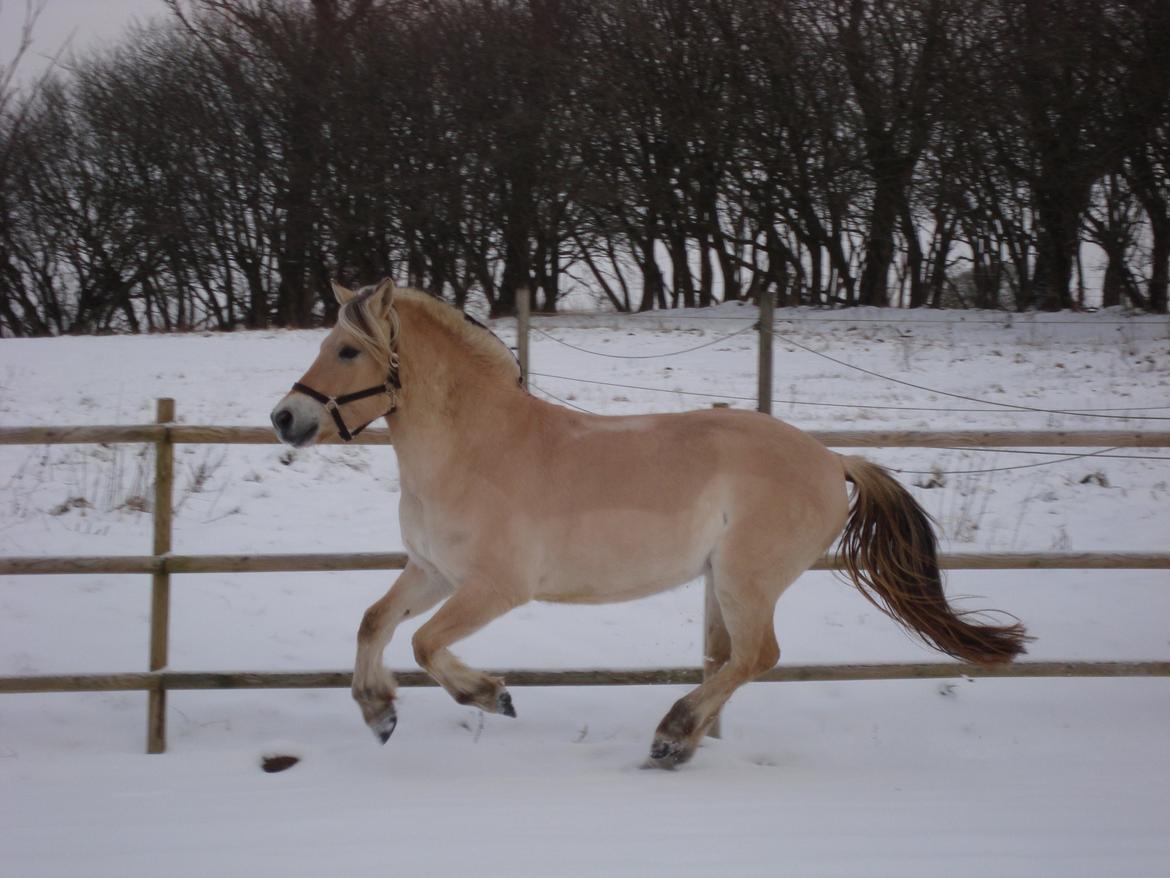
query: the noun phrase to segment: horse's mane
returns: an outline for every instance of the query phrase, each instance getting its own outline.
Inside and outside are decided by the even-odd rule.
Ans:
[[[419,290],[399,287],[395,289],[390,321],[380,321],[369,312],[369,300],[377,287],[370,286],[364,288],[339,310],[338,325],[353,335],[359,344],[381,360],[396,366],[396,348],[401,322],[398,307],[404,305],[414,313],[419,313],[460,341],[476,359],[514,371],[519,370],[516,361],[509,348],[488,329],[445,302]]]

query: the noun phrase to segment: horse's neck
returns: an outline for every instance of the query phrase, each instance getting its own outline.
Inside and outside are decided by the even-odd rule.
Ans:
[[[522,425],[528,396],[508,377],[494,370],[486,370],[461,347],[460,341],[443,332],[411,333],[411,326],[403,325],[400,350],[404,402],[391,419],[393,439],[404,484],[427,485],[461,478],[466,471],[486,464],[485,457],[508,452],[509,436]]]
[[[490,467],[514,447],[516,431],[528,420],[524,409],[531,398],[514,388],[504,393],[500,388],[484,388],[476,396],[466,392],[430,393],[437,386],[429,381],[423,393],[412,396],[391,418],[391,430],[403,487],[416,495],[440,492],[478,478],[477,474]]]

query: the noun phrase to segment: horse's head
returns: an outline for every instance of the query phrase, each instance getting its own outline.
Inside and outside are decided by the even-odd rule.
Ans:
[[[299,448],[337,435],[347,442],[370,422],[395,410],[399,390],[397,352],[397,317],[393,310],[395,284],[388,279],[357,294],[334,283],[333,291],[341,307],[337,324],[322,342],[318,356],[308,370],[273,410],[271,420],[281,441]]]

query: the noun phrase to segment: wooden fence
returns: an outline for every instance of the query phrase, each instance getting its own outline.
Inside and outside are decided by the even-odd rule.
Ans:
[[[147,752],[162,753],[166,745],[166,699],[168,690],[239,688],[298,688],[349,687],[349,671],[271,672],[182,672],[167,670],[171,576],[199,573],[401,569],[407,561],[404,553],[217,555],[181,555],[171,552],[175,444],[273,444],[276,440],[268,428],[196,426],[175,423],[174,400],[162,399],[157,402],[157,423],[141,425],[0,428],[0,444],[150,443],[155,447],[153,546],[149,556],[0,557],[0,575],[65,574],[143,574],[152,577],[148,672],[141,673],[52,675],[0,677],[0,693],[111,691],[145,690],[148,694]],[[1170,676],[1170,662],[1023,662],[1000,668],[986,668],[949,662],[778,667],[760,677],[763,681],[820,681],[1003,676]],[[953,432],[835,431],[812,434],[827,445],[840,448],[885,447],[1116,447],[1145,448],[1170,446],[1170,432],[1086,431],[963,431]],[[1170,569],[1170,553],[975,553],[945,554],[940,558],[945,569]],[[491,670],[513,685],[635,685],[697,682],[703,678],[702,667],[645,669]],[[391,444],[387,429],[370,429],[355,440],[360,444]],[[434,685],[424,673],[396,672],[401,686]],[[813,569],[831,569],[833,563],[826,557]]]

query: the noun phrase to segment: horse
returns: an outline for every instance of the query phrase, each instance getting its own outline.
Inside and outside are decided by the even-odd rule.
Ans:
[[[504,680],[466,666],[449,647],[527,601],[594,603],[634,600],[705,576],[715,596],[709,662],[717,670],[670,708],[652,736],[648,765],[669,769],[687,761],[734,691],[777,663],[781,652],[774,632],[774,608],[782,592],[837,541],[840,564],[864,596],[926,643],[960,660],[987,665],[1009,662],[1023,652],[1027,634],[1017,619],[999,626],[951,608],[943,591],[932,522],[906,489],[881,467],[860,457],[839,455],[795,427],[761,413],[729,409],[629,416],[599,416],[547,403],[526,391],[512,352],[488,330],[432,295],[384,281],[356,292],[334,284],[340,314],[311,366],[271,413],[279,439],[295,448],[354,435],[378,418],[385,418],[399,465],[401,530],[408,561],[392,587],[365,612],[358,631],[352,693],[367,725],[384,745],[397,725],[396,680],[383,665],[383,653],[399,623],[442,605],[412,636],[416,662],[459,703],[506,716],[517,716]]]

